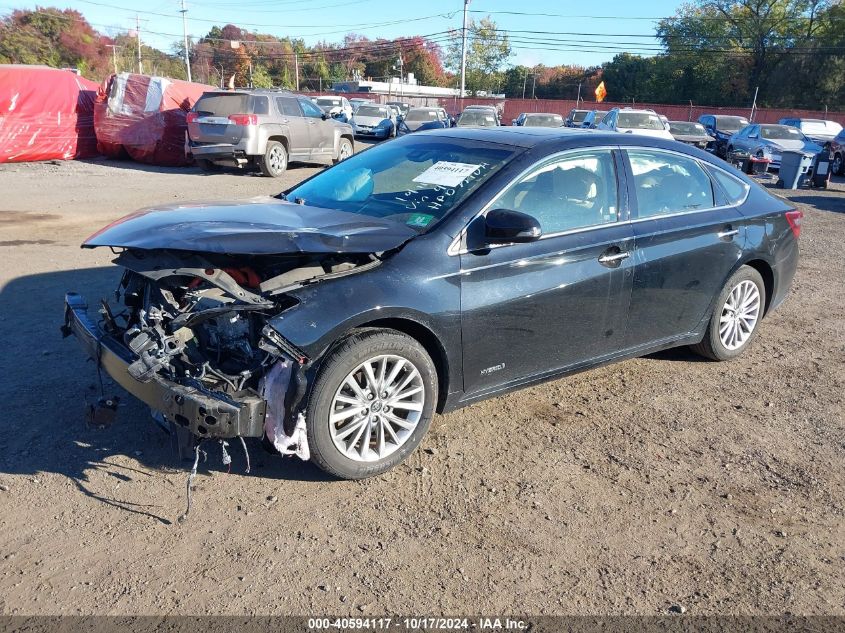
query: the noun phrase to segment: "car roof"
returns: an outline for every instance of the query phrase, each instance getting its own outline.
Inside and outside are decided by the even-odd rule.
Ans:
[[[640,108],[634,108],[625,106],[627,107],[613,108],[621,112],[632,113],[637,113],[658,114],[654,110],[650,109]]]
[[[526,116],[550,116],[561,117],[562,119],[562,115],[556,113],[534,112],[529,112],[531,113],[526,113]]]
[[[701,125],[701,123],[697,121],[688,121],[674,120],[670,120],[669,123],[672,124],[676,124],[678,123],[696,125]]]

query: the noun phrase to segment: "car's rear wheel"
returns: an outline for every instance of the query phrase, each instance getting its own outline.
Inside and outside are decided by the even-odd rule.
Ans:
[[[318,375],[307,406],[307,433],[312,460],[322,469],[335,476],[346,479],[358,479],[380,474],[402,462],[418,445],[430,426],[437,396],[437,375],[433,362],[421,344],[407,335],[391,330],[369,330],[347,337],[328,357]]]
[[[265,153],[258,161],[260,170],[265,176],[272,177],[279,177],[286,170],[288,162],[288,156],[287,151],[284,145],[277,141],[268,141]]]
[[[840,153],[836,153],[834,156],[832,166],[832,172],[836,175],[840,176],[845,175],[845,161],[843,161],[843,155]]]
[[[765,307],[766,294],[764,282],[759,272],[750,266],[742,266],[727,282],[716,301],[716,306],[702,342],[690,347],[697,353],[713,360],[721,361],[730,360],[740,355],[748,346],[755,336]]]
[[[352,143],[349,139],[345,138],[341,138],[338,149],[338,157],[334,161],[335,165],[336,164],[352,156],[354,152]]]
[[[195,159],[197,166],[204,172],[212,173],[220,171],[222,167],[207,159]]]

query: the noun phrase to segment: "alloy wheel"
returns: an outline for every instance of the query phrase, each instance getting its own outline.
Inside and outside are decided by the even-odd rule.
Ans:
[[[332,440],[336,448],[347,458],[361,462],[371,462],[385,458],[397,450],[409,440],[421,419],[425,401],[425,388],[421,373],[415,365],[407,359],[396,355],[381,355],[369,359],[352,370],[341,383],[334,396],[329,413],[329,427]]]
[[[841,154],[835,154],[833,161],[832,168],[833,173],[839,176],[842,172],[843,163],[843,159]]]
[[[342,143],[340,147],[339,154],[339,160],[341,161],[346,159],[350,157],[352,153],[348,144],[349,143]]]
[[[284,151],[280,146],[275,146],[269,151],[268,162],[271,169],[274,173],[279,173],[285,170],[286,160],[284,153]]]
[[[760,316],[761,300],[760,292],[756,284],[749,280],[743,280],[732,289],[722,309],[719,326],[719,334],[721,342],[727,349],[732,351],[741,347],[748,341],[756,326]]]

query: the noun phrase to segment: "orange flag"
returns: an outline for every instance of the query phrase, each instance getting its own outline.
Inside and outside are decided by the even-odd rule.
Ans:
[[[597,87],[595,91],[596,102],[602,102],[607,95],[607,91],[605,87],[603,80]]]

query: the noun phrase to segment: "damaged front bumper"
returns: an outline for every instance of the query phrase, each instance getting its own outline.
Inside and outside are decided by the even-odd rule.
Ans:
[[[264,436],[264,424],[266,409],[266,401],[257,395],[248,395],[234,399],[225,394],[210,391],[199,385],[187,385],[174,382],[157,375],[147,383],[139,382],[129,374],[126,368],[138,358],[123,343],[102,330],[88,314],[88,306],[81,294],[67,293],[65,299],[65,324],[62,330],[65,336],[73,334],[89,356],[119,384],[127,391],[154,409],[162,413],[168,420],[188,429],[194,434],[202,438],[260,437]]]

